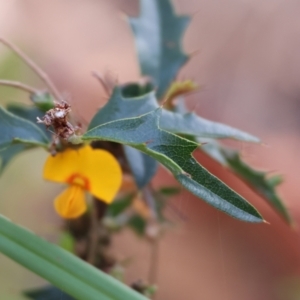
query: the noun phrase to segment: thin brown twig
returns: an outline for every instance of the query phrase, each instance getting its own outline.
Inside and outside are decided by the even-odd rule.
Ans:
[[[157,284],[157,280],[159,261],[159,244],[160,240],[158,236],[151,241],[151,248],[149,274],[148,279],[150,284]]]
[[[47,74],[34,62],[24,53],[16,46],[2,37],[0,37],[0,42],[7,46],[9,48],[19,56],[40,78],[46,85],[49,89],[49,90],[52,94],[56,100],[60,101],[63,99],[62,98],[59,92]]]
[[[36,93],[37,91],[36,89],[28,85],[24,84],[20,82],[7,80],[0,80],[0,85],[13,87],[19,89],[20,89],[29,93],[32,94]]]
[[[93,71],[92,74],[92,76],[96,78],[100,83],[104,89],[108,96],[109,94],[110,96],[111,91],[109,87],[102,76],[99,73],[95,71]]]

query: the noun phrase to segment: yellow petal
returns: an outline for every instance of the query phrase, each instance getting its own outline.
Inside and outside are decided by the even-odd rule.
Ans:
[[[44,171],[44,178],[52,181],[72,184],[72,180],[79,177],[86,179],[85,189],[89,191],[94,196],[108,203],[112,201],[120,187],[122,179],[122,173],[118,162],[114,157],[114,156],[107,151],[100,149],[94,149],[89,146],[85,146],[77,150],[68,149],[61,153],[58,153],[55,157],[49,156],[45,164]]]
[[[55,203],[54,202],[55,209],[60,216],[64,218],[76,218],[83,214],[86,210],[87,208],[85,200],[84,191],[80,186],[75,185],[71,185],[65,190],[57,197],[56,196]]]

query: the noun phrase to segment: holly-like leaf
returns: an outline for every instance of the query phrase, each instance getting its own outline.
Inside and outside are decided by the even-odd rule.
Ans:
[[[109,101],[94,117],[89,125],[89,129],[108,122],[128,117],[137,116],[153,110],[158,107],[156,99],[150,85],[142,86],[135,84],[130,84],[122,88],[118,87],[115,88]],[[147,155],[128,146],[124,146],[124,153],[135,180],[137,187],[141,189],[148,184],[156,173],[158,165],[155,160]]]
[[[268,173],[266,172],[256,170],[244,162],[241,158],[238,152],[232,150],[224,147],[215,141],[211,140],[202,140],[208,143],[201,147],[202,152],[203,151],[221,164],[228,167],[232,170],[247,184],[256,192],[264,198],[271,206],[288,224],[292,224],[292,219],[283,201],[277,193],[276,188],[282,181],[282,177],[277,175],[272,177],[268,178]]]
[[[108,122],[126,118],[136,117],[154,110],[159,107],[152,87],[144,87],[137,84],[129,84],[122,87],[118,86],[115,87],[109,100],[95,115],[91,121],[89,125],[88,129],[91,129],[102,124],[108,123]]]
[[[153,111],[159,107],[155,97],[155,94],[149,86],[143,89],[143,94],[139,93],[139,85],[135,84],[131,84],[123,87],[115,87],[109,101],[107,102],[105,106],[96,113],[89,126],[90,129],[105,123],[116,120],[134,117]],[[164,130],[178,134],[185,135],[189,135],[201,137],[220,138],[228,138],[251,142],[259,142],[259,139],[245,132],[220,123],[210,121],[200,117],[193,113],[187,113],[183,114],[162,109],[159,126]],[[131,92],[136,90],[136,93]]]
[[[202,199],[213,206],[230,215],[241,220],[251,222],[262,222],[263,220],[259,213],[243,198],[210,173],[195,160],[191,155],[194,150],[198,148],[199,144],[165,131],[159,128],[159,117],[161,113],[161,108],[139,117],[131,118],[109,122],[88,130],[82,137],[85,140],[107,140],[131,146],[147,154],[157,160],[172,172],[174,176],[181,184],[195,195]]]
[[[38,289],[36,289],[24,292],[24,295],[30,299],[37,300],[52,300],[57,299],[70,300],[74,300],[76,299],[72,297],[65,293],[59,289],[53,286],[48,286]]]
[[[45,134],[33,123],[17,116],[0,107],[0,129],[1,127],[0,136],[0,150],[5,148],[14,143],[23,143],[23,144],[47,147],[49,141]]]
[[[157,93],[159,99],[164,95],[170,84],[177,74],[179,70],[188,60],[188,56],[183,52],[181,43],[184,32],[190,20],[188,16],[176,16],[170,0],[140,0],[140,16],[137,18],[130,18],[129,21],[134,34],[135,42],[138,54],[139,62],[142,74],[151,77],[158,88]]]
[[[110,99],[103,108],[99,110],[90,123],[89,128],[90,129],[103,124],[120,119],[136,117],[159,108],[152,86],[150,84],[143,86],[136,84],[131,84],[121,87],[115,87]],[[233,138],[241,140],[255,142],[259,141],[257,138],[247,133],[223,124],[210,121],[202,118],[193,113],[189,113],[183,114],[162,109],[162,115],[160,119],[160,127],[165,130],[179,134],[186,135],[194,135],[203,137],[207,136],[217,138]],[[157,169],[157,162],[147,155],[127,146],[124,146],[124,152],[137,185],[141,189],[147,185],[155,174]]]
[[[233,171],[237,174],[256,191],[266,199],[271,206],[287,223],[291,224],[292,220],[290,215],[281,198],[277,194],[275,189],[277,185],[282,182],[282,177],[276,176],[268,178],[266,172],[259,171],[254,169],[241,160],[239,153],[226,151],[224,155],[229,166]]]

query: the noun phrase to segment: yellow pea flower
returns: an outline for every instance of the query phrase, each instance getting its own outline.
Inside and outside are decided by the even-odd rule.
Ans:
[[[98,199],[103,201],[108,204],[112,202],[121,185],[122,179],[122,174],[120,166],[114,156],[107,151],[100,149],[94,149],[89,146],[85,146],[79,149],[68,149],[54,156],[49,156],[46,161],[44,168],[44,179],[70,185],[60,195],[56,197],[54,206],[58,214],[65,218],[75,218],[80,216],[86,211],[87,207],[85,199],[85,191],[89,192]]]

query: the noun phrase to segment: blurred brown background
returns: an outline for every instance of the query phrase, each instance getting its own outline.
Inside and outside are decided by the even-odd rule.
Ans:
[[[189,106],[205,117],[237,127],[260,137],[264,145],[235,144],[242,152],[246,161],[265,170],[278,172],[284,175],[285,181],[279,189],[297,224],[300,220],[299,189],[299,168],[298,150],[300,145],[299,133],[300,93],[300,38],[299,1],[269,0],[262,1],[240,0],[174,0],[177,12],[181,14],[192,14],[193,18],[184,39],[184,48],[189,54],[197,51],[180,73],[179,78],[192,78],[204,88],[188,98]],[[299,232],[288,228],[273,212],[265,202],[258,197],[239,180],[204,156],[197,155],[202,163],[256,205],[270,224],[254,225],[243,223],[230,218],[184,192],[173,201],[168,211],[178,223],[177,228],[169,233],[160,246],[160,260],[158,280],[159,290],[157,300],[218,300],[289,300],[300,299],[300,253]],[[121,83],[139,79],[139,72],[132,35],[123,13],[137,14],[139,1],[127,0],[106,1],[102,0],[56,0],[48,1],[26,0],[0,1],[0,34],[16,44],[32,57],[53,79],[61,91],[65,93],[82,118],[88,121],[105,99],[104,92],[91,74],[92,70],[112,73]],[[0,212],[51,240],[55,241],[60,221],[53,211],[52,201],[59,187],[42,181],[41,173],[46,153],[36,150],[21,156],[14,160],[0,180],[1,199]],[[26,288],[39,286],[44,281],[0,255],[0,299],[22,300],[19,291]],[[122,257],[134,257],[127,273],[127,282],[147,277],[150,253],[148,245],[140,241],[129,232],[125,232],[116,238],[114,251]],[[17,79],[41,87],[41,83],[15,57],[11,58],[6,48],[0,45],[0,78]],[[25,95],[0,86],[0,102],[4,104],[10,101],[28,101]],[[184,222],[174,211],[174,207],[187,217]],[[13,62],[5,68],[5,59]],[[160,175],[165,177],[166,171],[161,169]],[[175,183],[171,177],[165,183]]]

